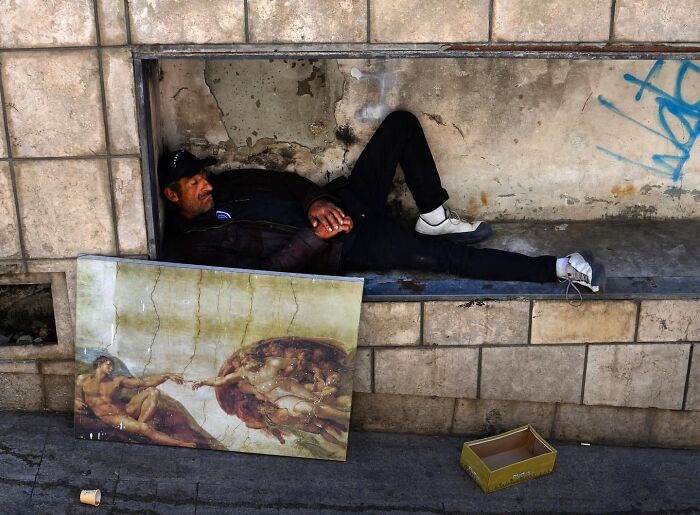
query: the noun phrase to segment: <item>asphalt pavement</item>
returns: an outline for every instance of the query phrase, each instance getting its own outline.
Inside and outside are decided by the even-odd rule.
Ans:
[[[347,462],[333,462],[255,455],[249,454],[79,440],[73,439],[72,416],[56,414],[0,412],[0,513],[134,513],[335,514],[352,512],[400,514],[521,513],[700,513],[700,451],[579,445],[574,443],[551,442],[559,452],[554,473],[490,494],[484,494],[460,467],[458,460],[464,439],[457,437],[351,432]],[[78,500],[80,489],[101,489],[103,501],[99,507],[81,505]]]

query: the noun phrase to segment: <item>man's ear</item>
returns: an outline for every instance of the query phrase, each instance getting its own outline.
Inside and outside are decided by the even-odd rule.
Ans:
[[[168,187],[167,186],[164,190],[164,195],[166,199],[173,203],[178,204],[179,200],[179,196],[178,195],[172,188]]]

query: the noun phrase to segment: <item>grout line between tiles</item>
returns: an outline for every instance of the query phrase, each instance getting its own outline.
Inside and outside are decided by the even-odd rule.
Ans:
[[[124,0],[124,7],[125,11],[124,13],[127,39],[127,43],[130,47],[132,44],[132,34],[130,16],[130,9],[128,0]]]
[[[249,9],[248,0],[244,0],[244,37],[245,43],[249,43],[250,41],[249,24]]]
[[[101,42],[101,37],[99,31],[99,20],[97,0],[93,0],[93,4],[95,12],[95,23],[97,34],[97,45],[98,43],[97,56],[98,68],[101,97],[104,131],[106,152],[109,157],[106,161],[110,195],[112,226],[116,255],[121,255],[121,248],[119,236],[115,188],[111,155],[112,150],[111,145],[111,140],[109,128],[109,117],[107,105],[105,81],[104,76],[104,68],[105,50],[100,48]]]
[[[20,260],[22,264],[23,273],[28,273],[26,245],[24,239],[24,233],[22,220],[20,212],[20,207],[15,168],[14,165],[12,147],[10,137],[9,121],[5,102],[5,98],[4,86],[2,78],[2,62],[0,62],[0,109],[2,112],[2,119],[4,127],[4,134],[0,137],[4,137],[6,142],[6,152],[8,157],[8,161],[10,181],[15,205],[14,207],[18,230],[18,238],[20,249]]]
[[[611,0],[611,12],[610,17],[609,38],[609,42],[612,43],[614,39],[614,32],[615,18],[616,4],[616,0]]]
[[[690,345],[688,365],[686,374],[684,390],[681,409],[686,410],[687,399],[690,381],[691,370],[693,357],[694,347],[695,343]]]

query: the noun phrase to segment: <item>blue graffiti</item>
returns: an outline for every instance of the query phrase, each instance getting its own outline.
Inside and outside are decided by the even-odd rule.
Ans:
[[[660,130],[648,126],[622,111],[601,95],[597,100],[602,106],[628,121],[671,143],[678,152],[674,154],[652,154],[651,164],[641,163],[600,146],[596,148],[603,153],[619,161],[633,165],[655,174],[670,178],[675,182],[681,179],[684,166],[690,158],[691,150],[700,133],[700,100],[691,103],[684,96],[684,82],[691,71],[700,75],[700,67],[690,61],[680,61],[673,93],[669,93],[652,83],[666,63],[662,60],[657,60],[644,79],[640,79],[631,74],[626,74],[622,77],[627,81],[640,87],[634,98],[638,103],[646,91],[656,96],[655,100],[658,105],[658,118]],[[670,123],[675,120],[673,128]]]

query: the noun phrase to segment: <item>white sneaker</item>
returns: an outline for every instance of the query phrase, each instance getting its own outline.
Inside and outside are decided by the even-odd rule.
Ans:
[[[469,222],[460,218],[458,214],[452,212],[445,206],[445,212],[446,218],[441,223],[434,225],[429,223],[419,216],[415,226],[415,231],[421,234],[431,236],[444,236],[454,241],[464,243],[474,243],[482,241],[490,236],[492,232],[491,226],[487,222],[479,221]]]
[[[570,287],[575,283],[586,287],[594,292],[604,291],[606,284],[606,273],[603,265],[595,260],[590,252],[578,252],[565,256],[568,260],[563,276],[559,276],[560,282],[567,282]]]

